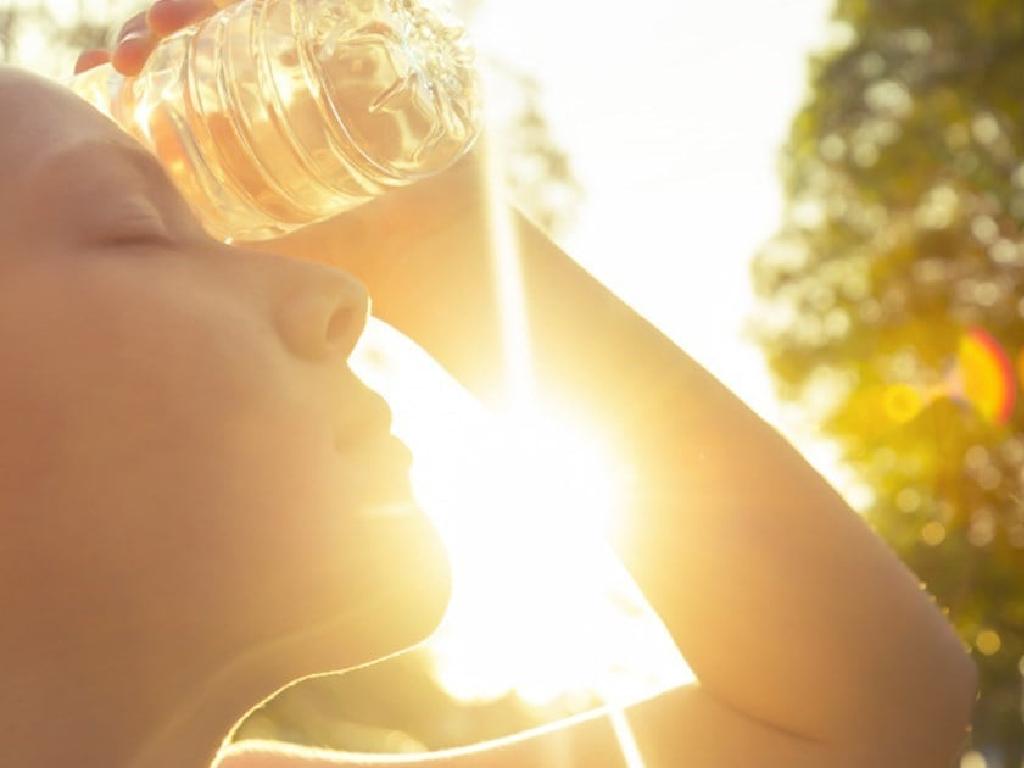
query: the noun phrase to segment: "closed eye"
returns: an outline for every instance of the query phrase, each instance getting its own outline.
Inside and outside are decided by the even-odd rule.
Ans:
[[[140,194],[121,201],[113,201],[91,224],[90,229],[94,236],[88,238],[90,242],[99,245],[167,245],[172,241],[162,217],[154,204]]]
[[[166,201],[162,193],[170,183],[155,160],[142,149],[111,141],[92,141],[50,156],[38,166],[30,181],[30,206],[52,218],[56,230],[70,235],[80,244],[90,246],[147,245],[168,244],[172,241],[166,219]]]

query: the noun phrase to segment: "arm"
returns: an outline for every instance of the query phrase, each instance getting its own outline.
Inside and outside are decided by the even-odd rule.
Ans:
[[[952,630],[906,568],[786,442],[689,357],[569,259],[521,217],[517,220],[538,389],[602,428],[633,467],[639,480],[633,503],[632,530],[619,543],[621,557],[666,624],[701,684],[632,709],[633,725],[651,764],[677,765],[688,755],[703,758],[708,765],[865,765],[934,766],[950,760],[964,735],[975,693],[976,672]],[[414,339],[484,401],[495,395],[501,378],[500,330],[492,267],[488,259],[487,220],[472,156],[452,171],[278,242],[257,245],[298,257],[335,263],[359,276],[370,287],[376,314]],[[149,23],[166,32],[211,11],[201,4],[164,7]],[[129,72],[147,55],[152,39],[119,47],[121,69]]]
[[[538,390],[599,426],[631,464],[639,480],[632,506],[632,529],[618,546],[623,560],[667,626],[699,680],[700,711],[713,720],[703,738],[741,740],[763,726],[841,754],[877,749],[876,764],[933,766],[951,758],[964,737],[975,695],[975,670],[955,634],[914,577],[791,446],[708,373],[558,249],[521,216],[516,218]],[[279,243],[296,256],[337,261],[369,284],[376,314],[414,339],[478,396],[491,400],[501,377],[501,339],[493,271],[488,254],[486,206],[472,193],[473,163],[467,162],[453,172],[382,200],[354,215],[310,228]],[[655,751],[667,735],[637,728]]]

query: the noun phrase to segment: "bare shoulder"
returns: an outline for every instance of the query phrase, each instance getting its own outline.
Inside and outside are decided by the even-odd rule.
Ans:
[[[676,768],[687,765],[720,768],[882,768],[888,764],[871,743],[831,745],[786,732],[751,718],[717,700],[698,685],[689,685],[629,707],[624,716],[645,768]],[[350,768],[354,766],[388,766],[420,768],[633,768],[623,755],[622,728],[617,729],[606,714],[594,713],[502,740],[460,750],[385,757],[321,751],[256,743],[223,755],[215,768]],[[913,768],[902,763],[900,768]]]

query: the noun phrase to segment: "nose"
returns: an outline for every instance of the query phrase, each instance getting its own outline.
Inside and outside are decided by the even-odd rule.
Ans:
[[[288,349],[301,358],[311,361],[320,361],[328,359],[347,360],[365,328],[370,306],[368,292],[362,283],[347,273],[330,267],[306,263],[294,263],[294,271],[301,274],[280,292],[280,303],[275,316],[275,322],[278,332]]]

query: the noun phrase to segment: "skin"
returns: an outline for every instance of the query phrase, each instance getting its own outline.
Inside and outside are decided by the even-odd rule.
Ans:
[[[277,687],[304,675],[352,666],[411,644],[430,630],[444,605],[448,578],[435,539],[421,518],[366,515],[364,482],[396,493],[401,481],[370,459],[371,449],[338,452],[327,412],[365,415],[367,394],[341,365],[362,325],[324,320],[337,315],[365,318],[367,285],[375,313],[417,342],[481,399],[497,397],[502,355],[493,266],[488,258],[488,208],[475,153],[447,173],[277,241],[227,247],[208,240],[158,175],[142,183],[122,167],[132,145],[67,94],[22,73],[4,71],[0,95],[5,121],[0,161],[17,171],[1,182],[5,279],[0,281],[1,395],[6,421],[0,508],[11,511],[10,533],[0,543],[0,607],[9,624],[0,635],[0,717],[4,754],[24,766],[201,768],[237,717]],[[516,219],[538,388],[550,399],[581,414],[615,445],[637,481],[618,552],[700,681],[625,710],[647,767],[936,768],[952,763],[964,739],[977,689],[975,669],[948,623],[911,574],[790,445],[688,356],[598,283],[523,218]],[[598,713],[502,742],[389,763],[467,768],[534,766],[617,768],[624,765],[607,719]],[[221,752],[219,768],[333,768],[374,762],[357,756],[247,743]],[[214,10],[193,0],[162,0],[112,54],[128,72],[142,63],[158,36]],[[61,162],[41,174],[41,158],[89,140],[86,167]],[[158,212],[164,231],[154,239],[152,219],[127,203],[138,195]],[[73,191],[114,173],[100,190]],[[109,57],[92,51],[83,66]]]
[[[301,676],[361,664],[413,644],[430,632],[444,611],[448,593],[447,566],[437,538],[421,514],[381,515],[384,502],[408,500],[408,451],[389,434],[390,410],[349,371],[346,360],[367,319],[369,298],[363,284],[337,269],[216,243],[204,234],[156,162],[92,108],[59,87],[14,69],[0,71],[0,104],[7,119],[0,135],[0,316],[0,394],[5,424],[0,440],[0,490],[6,532],[0,543],[0,606],[26,620],[6,625],[0,644],[4,685],[0,700],[8,735],[3,752],[21,765],[102,765],[160,765],[165,741],[189,744],[194,749],[168,765],[200,765],[211,760],[221,737],[247,708]],[[68,739],[19,742],[42,710]]]

